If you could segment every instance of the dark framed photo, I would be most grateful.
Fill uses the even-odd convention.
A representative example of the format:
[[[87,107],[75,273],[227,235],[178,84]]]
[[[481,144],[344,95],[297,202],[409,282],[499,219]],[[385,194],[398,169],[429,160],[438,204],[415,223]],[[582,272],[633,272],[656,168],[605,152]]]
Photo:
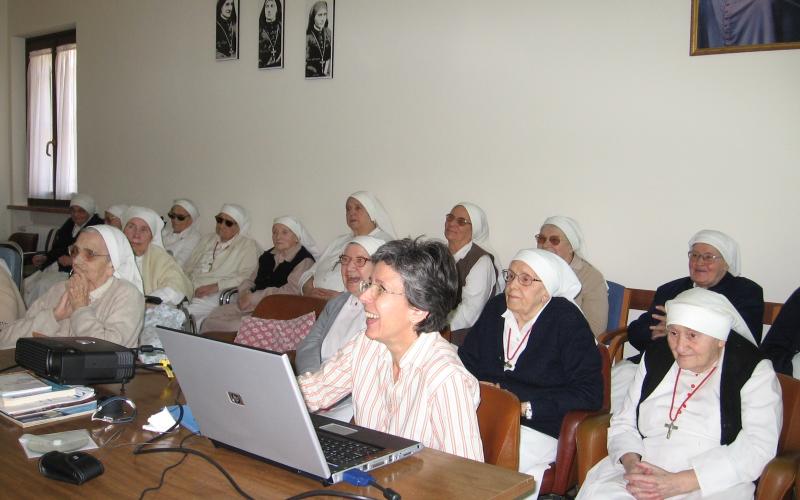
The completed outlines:
[[[796,0],[692,0],[690,55],[701,55],[737,52],[791,49],[800,49],[800,1]]]
[[[216,39],[215,48],[217,60],[225,60],[238,59],[239,55],[239,0],[216,0],[216,7],[215,15],[216,27]]]
[[[284,8],[285,0],[265,0],[259,14],[259,31],[258,52],[259,56],[258,69],[272,69],[284,67],[284,59],[283,55],[284,41],[285,12]]]
[[[308,21],[306,33],[306,52],[305,77],[309,79],[332,78],[333,74],[334,44],[334,0],[306,0],[306,6],[308,14]]]

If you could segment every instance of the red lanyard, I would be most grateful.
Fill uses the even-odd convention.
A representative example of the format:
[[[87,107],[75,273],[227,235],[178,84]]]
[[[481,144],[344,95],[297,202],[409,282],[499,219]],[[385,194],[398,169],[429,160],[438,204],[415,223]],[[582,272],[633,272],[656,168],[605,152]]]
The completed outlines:
[[[507,363],[511,363],[509,362],[516,357],[520,349],[524,344],[526,340],[530,334],[533,328],[532,324],[527,333],[525,334],[512,355],[509,355],[510,346],[511,338],[510,339],[511,332],[511,328],[509,327],[507,335],[506,356]]]
[[[716,370],[718,366],[714,366],[701,382],[691,391],[679,406],[674,417],[672,416],[678,381],[680,377],[682,369],[679,368],[679,371],[675,382],[669,414],[670,422],[674,423],[682,411],[689,399],[697,392]]]

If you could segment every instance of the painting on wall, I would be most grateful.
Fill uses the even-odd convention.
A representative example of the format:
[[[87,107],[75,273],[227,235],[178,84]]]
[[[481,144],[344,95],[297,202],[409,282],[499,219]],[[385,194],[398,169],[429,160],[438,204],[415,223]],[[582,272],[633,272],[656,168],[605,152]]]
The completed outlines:
[[[753,51],[792,49],[800,49],[800,1],[796,0],[692,0],[690,55],[701,55]]]
[[[306,33],[306,45],[305,78],[310,79],[317,79],[332,78],[333,74],[334,14],[334,0],[307,0],[306,5],[308,16],[308,21]]]
[[[216,25],[216,60],[233,60],[238,59],[239,53],[238,49],[239,45],[239,0],[216,0],[216,7],[215,15]]]
[[[258,69],[275,69],[284,67],[283,49],[284,45],[284,33],[285,19],[284,2],[281,0],[264,0],[259,16]]]

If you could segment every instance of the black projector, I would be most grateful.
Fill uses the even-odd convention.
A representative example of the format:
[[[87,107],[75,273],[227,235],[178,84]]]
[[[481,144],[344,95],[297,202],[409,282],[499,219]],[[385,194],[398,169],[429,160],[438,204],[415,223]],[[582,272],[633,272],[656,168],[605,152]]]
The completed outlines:
[[[108,341],[89,337],[36,337],[19,339],[16,344],[15,360],[18,365],[31,371],[37,375],[64,385],[81,385],[115,383],[126,383],[135,376],[135,356],[133,350]]]

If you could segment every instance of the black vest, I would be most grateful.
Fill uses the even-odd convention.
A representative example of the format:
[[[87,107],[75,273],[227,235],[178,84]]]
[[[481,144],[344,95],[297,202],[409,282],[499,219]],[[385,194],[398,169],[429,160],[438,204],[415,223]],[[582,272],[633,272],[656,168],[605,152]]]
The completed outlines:
[[[275,268],[275,258],[270,249],[262,254],[259,259],[258,273],[255,280],[255,284],[250,291],[256,291],[271,287],[281,287],[287,283],[289,275],[296,266],[302,261],[307,258],[315,259],[306,248],[301,246],[295,257],[290,261],[284,261]]]
[[[456,267],[458,274],[458,288],[457,301],[456,305],[460,304],[462,290],[466,283],[466,279],[472,268],[483,255],[488,255],[494,268],[494,259],[493,255],[489,253],[473,242],[472,247],[464,257],[456,263]],[[496,294],[497,285],[495,284],[492,289],[490,297],[492,297]],[[500,279],[499,278],[495,268],[496,279]]]
[[[736,333],[731,332],[726,342],[724,357],[721,369],[720,402],[721,433],[720,444],[727,445],[735,440],[741,429],[741,396],[740,392],[743,386],[750,378],[757,364],[764,358],[754,345]],[[643,381],[641,395],[637,409],[637,424],[639,415],[639,406],[648,397],[664,378],[675,360],[670,350],[666,338],[662,338],[650,344],[644,357],[647,372]]]

